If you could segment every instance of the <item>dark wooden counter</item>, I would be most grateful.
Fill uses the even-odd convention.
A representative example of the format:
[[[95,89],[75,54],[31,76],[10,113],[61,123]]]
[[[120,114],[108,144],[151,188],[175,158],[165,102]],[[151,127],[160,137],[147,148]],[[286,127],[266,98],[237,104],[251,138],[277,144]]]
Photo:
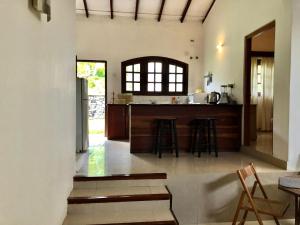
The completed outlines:
[[[128,140],[129,138],[129,119],[128,110],[129,106],[125,104],[108,104],[107,107],[107,128],[108,126],[107,138],[110,140]]]
[[[241,144],[241,125],[242,105],[217,105],[195,104],[180,104],[176,105],[168,104],[159,104],[155,105],[147,104],[132,104],[129,109],[130,121],[130,147],[131,153],[144,153],[152,151],[155,129],[155,119],[161,117],[173,117],[177,118],[177,130],[179,146],[179,151],[188,151],[190,146],[191,127],[190,125],[192,120],[198,117],[213,117],[217,119],[217,131],[219,151],[239,151]]]

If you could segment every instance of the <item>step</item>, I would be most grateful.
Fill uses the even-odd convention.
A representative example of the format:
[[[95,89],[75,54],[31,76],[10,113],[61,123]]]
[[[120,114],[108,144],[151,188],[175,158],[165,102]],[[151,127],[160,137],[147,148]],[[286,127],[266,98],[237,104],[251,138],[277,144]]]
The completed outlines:
[[[143,173],[141,174],[123,174],[93,177],[87,176],[75,176],[74,179],[74,189],[97,189],[105,187],[119,187],[142,186],[164,186],[167,178],[167,174],[165,173]]]
[[[169,209],[170,207],[172,196],[168,191],[167,187],[163,186],[159,186],[155,187],[145,186],[147,187],[108,187],[97,189],[77,189],[73,190],[68,200],[68,213],[87,213],[91,211],[108,211],[112,209],[117,211],[128,210],[148,210],[154,207],[154,208]]]
[[[99,213],[92,212],[84,214],[68,214],[65,220],[63,225],[102,225],[107,224],[114,225],[121,224],[125,225],[129,224],[152,225],[177,225],[177,221],[169,209],[157,209],[153,208],[146,211],[141,211],[139,210],[135,211],[127,210],[120,212],[113,211],[107,212],[97,212]]]
[[[124,223],[120,223],[106,224],[109,225],[178,225],[178,223],[174,220],[172,221],[159,221],[143,222],[138,222]],[[92,224],[95,225],[107,225],[105,224]]]

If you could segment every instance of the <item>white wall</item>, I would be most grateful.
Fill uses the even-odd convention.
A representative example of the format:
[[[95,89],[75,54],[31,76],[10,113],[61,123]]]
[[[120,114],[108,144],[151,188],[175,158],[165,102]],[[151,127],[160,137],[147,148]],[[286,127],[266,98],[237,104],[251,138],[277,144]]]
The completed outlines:
[[[29,1],[19,0],[0,0],[0,7],[1,16],[0,25],[1,29],[0,42],[0,74],[1,78],[0,87],[0,128],[1,143],[0,152],[1,157],[0,170],[1,183],[0,188],[1,197],[0,206],[0,224],[11,225],[61,225],[66,212],[66,200],[72,187],[72,182],[75,160],[75,38],[75,2],[71,0],[52,0],[52,21],[47,24],[41,23],[29,8]]]
[[[257,29],[270,22],[276,20],[275,60],[274,91],[274,157],[287,161],[288,159],[289,109],[289,88],[290,66],[290,51],[291,29],[291,0],[242,0],[238,1],[234,0],[222,0],[217,2],[206,21],[204,27],[204,44],[205,48],[204,53],[204,71],[210,71],[215,74],[213,84],[206,90],[220,90],[220,85],[225,83],[234,82],[236,86],[234,93],[240,103],[243,103],[243,79],[244,57],[244,37]],[[217,51],[216,46],[219,43],[224,43],[224,47],[222,51]]]
[[[77,14],[77,53],[78,59],[90,59],[107,60],[108,64],[108,100],[111,101],[113,91],[120,94],[121,88],[121,62],[133,58],[145,56],[163,56],[172,58],[189,63],[189,91],[192,92],[197,88],[202,86],[202,79],[203,75],[202,64],[202,27],[200,22],[188,22],[183,24],[178,21],[161,21],[159,24],[156,20],[140,19],[135,22],[133,18],[117,17],[112,21],[110,17],[98,16],[92,16],[88,19],[83,15]],[[139,97],[135,100],[142,101],[153,97],[147,98]],[[190,56],[199,56],[198,60],[194,59],[190,61]],[[166,98],[159,99],[170,100],[170,96]],[[196,41],[194,43],[190,42],[191,38]]]
[[[299,99],[300,95],[300,75],[299,77],[300,71],[300,66],[299,62],[300,54],[300,16],[299,12],[300,8],[300,2],[297,0],[293,0],[293,15],[292,32],[292,36],[291,67],[290,90],[290,124],[289,151],[289,165],[288,163],[289,168],[295,168],[300,169],[300,141],[299,134],[300,120],[299,115],[300,107],[300,103]]]

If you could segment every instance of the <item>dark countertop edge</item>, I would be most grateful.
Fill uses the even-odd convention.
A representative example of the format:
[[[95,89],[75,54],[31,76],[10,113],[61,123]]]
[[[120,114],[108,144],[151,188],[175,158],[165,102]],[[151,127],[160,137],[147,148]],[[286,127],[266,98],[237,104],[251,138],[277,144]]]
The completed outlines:
[[[227,104],[229,105],[221,104],[223,105],[217,104],[127,104],[130,106],[136,106],[134,107],[139,106],[207,106],[212,107],[210,106],[215,106],[220,107],[225,106],[229,107],[228,106],[240,107],[244,106],[241,104],[231,105]]]
[[[220,107],[223,106],[228,106],[241,107],[244,105],[240,104],[107,104],[110,105],[120,105],[137,106],[216,106]]]

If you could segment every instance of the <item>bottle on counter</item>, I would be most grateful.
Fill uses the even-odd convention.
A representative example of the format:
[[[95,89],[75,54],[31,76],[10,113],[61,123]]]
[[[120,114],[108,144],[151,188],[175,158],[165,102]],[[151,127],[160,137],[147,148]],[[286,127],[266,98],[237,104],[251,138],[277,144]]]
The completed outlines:
[[[171,103],[174,104],[176,104],[176,97],[174,95],[171,99]]]

